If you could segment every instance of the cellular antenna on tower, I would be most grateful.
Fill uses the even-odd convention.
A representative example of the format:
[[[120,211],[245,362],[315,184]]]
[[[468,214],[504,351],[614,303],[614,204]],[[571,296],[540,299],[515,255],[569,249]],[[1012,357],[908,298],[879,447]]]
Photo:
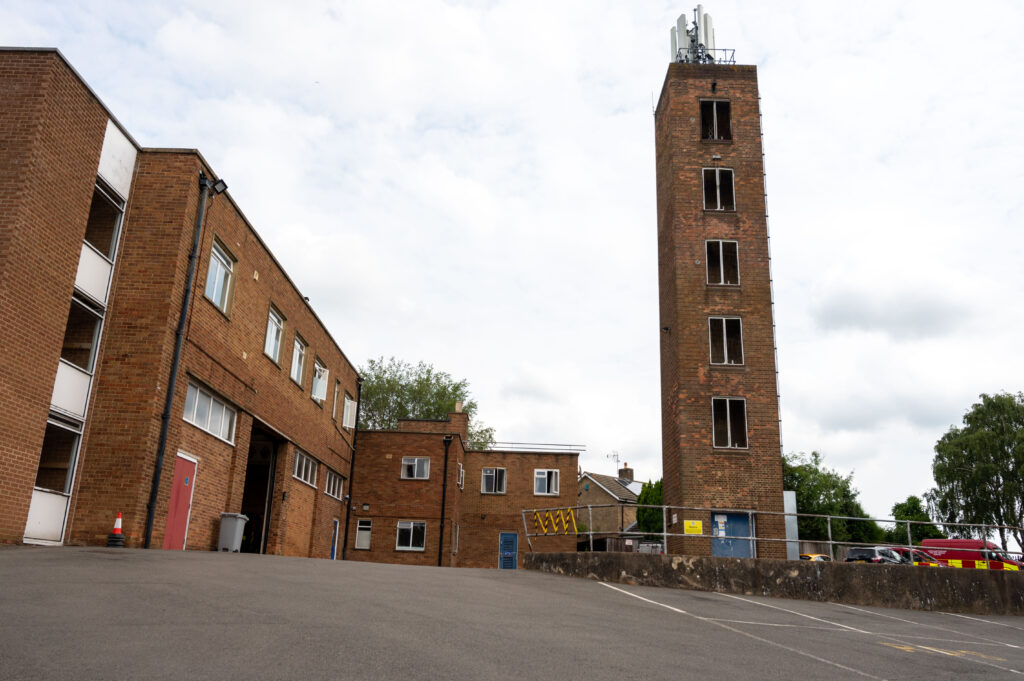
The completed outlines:
[[[670,29],[671,45],[671,58],[673,62],[711,64],[735,64],[734,49],[716,49],[713,23],[710,14],[704,12],[702,4],[693,9],[693,22],[688,26],[686,13],[679,15],[675,26]]]

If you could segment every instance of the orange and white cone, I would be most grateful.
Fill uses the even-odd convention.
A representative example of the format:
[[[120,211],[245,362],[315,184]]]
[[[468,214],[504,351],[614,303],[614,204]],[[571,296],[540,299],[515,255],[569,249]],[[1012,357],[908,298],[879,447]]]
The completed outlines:
[[[122,532],[122,516],[121,512],[118,512],[112,533],[108,535],[107,546],[110,547],[124,547],[124,538]]]

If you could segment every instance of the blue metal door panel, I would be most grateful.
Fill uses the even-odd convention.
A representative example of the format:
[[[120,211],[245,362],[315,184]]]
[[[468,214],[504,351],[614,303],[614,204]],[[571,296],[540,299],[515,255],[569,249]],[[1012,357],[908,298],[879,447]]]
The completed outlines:
[[[712,556],[752,558],[752,541],[740,537],[751,537],[750,518],[746,513],[722,513],[712,512]]]
[[[334,518],[333,523],[333,528],[331,545],[330,552],[330,559],[332,560],[336,559],[338,536],[339,538],[339,520]]]
[[[501,532],[499,539],[499,569],[517,569],[517,558],[518,534],[514,532]]]

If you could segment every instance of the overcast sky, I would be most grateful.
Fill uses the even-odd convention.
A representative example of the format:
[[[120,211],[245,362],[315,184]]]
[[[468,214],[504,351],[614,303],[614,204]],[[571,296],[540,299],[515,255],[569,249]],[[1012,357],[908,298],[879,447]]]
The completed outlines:
[[[611,474],[614,451],[644,479],[661,477],[653,115],[669,58],[669,27],[694,5],[660,2],[367,2],[141,1],[80,3],[0,0],[0,45],[58,47],[141,145],[198,148],[230,188],[230,192],[355,365],[381,355],[426,362],[470,382],[482,422],[496,428],[498,440],[584,444],[583,469]],[[744,2],[708,1],[719,47],[735,48],[738,63],[758,66],[762,104],[785,452],[821,450],[827,465],[853,474],[868,512],[887,517],[893,503],[930,489],[934,442],[984,393],[1024,389],[1022,294],[1024,251],[1024,4]]]

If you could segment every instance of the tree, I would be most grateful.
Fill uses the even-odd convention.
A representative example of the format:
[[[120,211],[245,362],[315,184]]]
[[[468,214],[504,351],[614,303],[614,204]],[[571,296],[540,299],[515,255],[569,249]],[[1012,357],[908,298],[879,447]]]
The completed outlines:
[[[468,380],[464,379],[456,381],[446,372],[435,370],[433,366],[421,361],[415,365],[393,358],[380,358],[370,360],[359,370],[363,380],[360,397],[359,429],[392,430],[397,428],[398,420],[404,418],[427,419],[443,419],[455,410],[456,402],[462,401],[462,410],[469,416],[469,441],[466,448],[481,449],[494,445],[494,430],[475,419],[478,404],[470,397]]]
[[[934,525],[931,518],[925,508],[922,499],[914,495],[909,495],[905,501],[894,504],[891,512],[895,520],[926,522],[930,524],[924,525],[914,523],[910,525],[910,539],[913,544],[920,544],[923,539],[934,538],[946,538],[945,534]],[[906,523],[897,523],[893,529],[886,532],[886,539],[889,543],[900,544],[905,544],[908,540]]]
[[[804,453],[788,454],[783,457],[783,479],[784,489],[796,491],[798,513],[804,513],[862,518],[868,517],[858,500],[859,493],[852,485],[852,474],[844,476],[832,469],[822,466],[823,456],[814,450],[810,455]],[[832,541],[871,543],[883,541],[886,533],[875,522],[868,520],[833,520],[831,522],[831,537]],[[829,540],[828,521],[824,518],[802,518],[798,519],[799,536],[803,540],[820,541]]]
[[[932,469],[936,486],[926,495],[931,509],[939,522],[1007,525],[1018,529],[998,529],[1002,549],[1007,550],[1007,534],[1012,535],[1020,546],[1024,546],[1024,537],[1019,529],[1024,523],[1024,393],[981,394],[979,399],[963,417],[963,427],[953,427],[936,442]],[[945,528],[952,535],[981,537],[987,533],[981,528]]]
[[[663,533],[663,513],[661,508],[637,508],[636,518],[638,530],[647,533]],[[637,505],[663,506],[662,479],[654,483],[649,481],[643,485],[637,499]]]

